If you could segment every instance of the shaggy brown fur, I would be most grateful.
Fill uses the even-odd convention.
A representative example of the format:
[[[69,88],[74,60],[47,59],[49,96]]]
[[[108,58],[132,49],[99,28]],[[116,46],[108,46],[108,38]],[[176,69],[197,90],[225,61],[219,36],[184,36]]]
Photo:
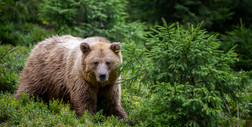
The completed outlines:
[[[117,63],[121,63],[122,59],[121,53],[116,51],[121,49],[120,43],[110,43],[107,39],[100,37],[94,37],[83,39],[67,35],[59,37],[59,35],[45,40],[37,44],[30,54],[30,55],[21,74],[21,81],[18,89],[16,93],[17,100],[24,91],[30,94],[30,96],[37,96],[46,101],[52,99],[63,98],[63,101],[70,102],[72,110],[73,108],[79,117],[83,115],[84,110],[88,110],[92,114],[94,114],[96,110],[97,104],[99,105],[101,101],[106,102],[105,114],[117,116],[124,119],[127,115],[122,107],[120,103],[121,89],[120,85],[117,83],[119,75],[115,70]]]

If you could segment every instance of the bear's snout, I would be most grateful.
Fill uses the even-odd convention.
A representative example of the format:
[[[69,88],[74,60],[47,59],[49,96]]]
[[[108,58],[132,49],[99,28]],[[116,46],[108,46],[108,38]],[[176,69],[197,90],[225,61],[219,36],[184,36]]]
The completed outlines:
[[[107,79],[107,77],[106,73],[99,73],[99,78],[101,82],[105,82]]]

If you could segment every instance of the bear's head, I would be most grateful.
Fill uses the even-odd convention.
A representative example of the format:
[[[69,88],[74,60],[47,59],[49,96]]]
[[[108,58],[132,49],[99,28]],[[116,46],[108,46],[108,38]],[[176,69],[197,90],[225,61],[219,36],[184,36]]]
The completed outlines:
[[[116,69],[118,66],[118,64],[122,61],[122,57],[120,52],[121,48],[121,47],[120,43],[116,42],[112,43],[103,42],[91,44],[85,42],[81,43],[80,48],[82,52],[82,63],[84,71],[84,77],[88,82],[102,86],[104,86],[110,84],[114,84],[119,76],[118,71],[117,73]]]

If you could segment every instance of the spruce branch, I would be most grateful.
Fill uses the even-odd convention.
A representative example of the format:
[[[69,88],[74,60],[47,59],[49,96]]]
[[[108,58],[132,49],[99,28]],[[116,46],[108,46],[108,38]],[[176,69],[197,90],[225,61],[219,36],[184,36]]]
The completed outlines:
[[[169,27],[168,27],[166,22],[164,18],[162,18],[163,23],[165,27],[168,34],[168,36],[171,40],[170,30],[169,32]]]

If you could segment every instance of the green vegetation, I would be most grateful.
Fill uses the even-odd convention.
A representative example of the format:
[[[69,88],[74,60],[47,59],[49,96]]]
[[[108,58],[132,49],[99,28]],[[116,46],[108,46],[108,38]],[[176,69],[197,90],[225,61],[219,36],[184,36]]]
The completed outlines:
[[[169,23],[177,22],[178,21],[186,25],[188,22],[196,24],[202,21],[206,22],[202,25],[209,31],[221,32],[222,33],[228,30],[231,30],[231,25],[236,25],[242,20],[247,26],[251,25],[252,19],[251,17],[252,13],[252,2],[249,0],[213,0],[215,1],[209,0],[160,0],[156,1],[150,0],[129,0],[130,2],[128,9],[131,16],[128,18],[131,20],[139,20],[147,22],[151,26],[158,24],[162,24],[161,17],[165,18]]]
[[[137,126],[250,126],[252,117],[252,57],[252,32],[251,28],[252,6],[250,0],[220,0],[216,1],[204,0],[173,0],[167,1],[113,0],[98,1],[88,0],[65,0],[60,2],[56,0],[0,0],[0,109],[0,126],[129,126],[126,121],[131,120]],[[130,116],[126,119],[119,119],[113,116],[105,116],[100,110],[93,116],[86,111],[83,117],[77,118],[74,112],[70,110],[69,105],[57,100],[52,100],[47,104],[39,100],[35,102],[25,94],[19,101],[13,97],[19,81],[19,73],[23,69],[25,61],[34,45],[40,41],[57,34],[60,35],[69,34],[83,38],[91,36],[103,36],[113,41],[121,41],[124,60],[122,66],[122,105]]]
[[[22,46],[18,46],[14,47],[10,45],[0,45],[0,85],[0,90],[3,91],[8,91],[13,93],[16,88],[17,88],[17,84],[19,79],[19,73],[22,69],[24,65],[26,58],[27,58],[31,48],[32,48],[32,46],[28,47]]]
[[[237,46],[235,49],[238,54],[239,60],[233,67],[234,69],[238,71],[242,68],[242,69],[247,71],[252,70],[252,31],[251,33],[252,29],[251,28],[247,28],[243,25],[239,26],[235,26],[233,30],[226,33],[227,34],[222,35],[221,39],[223,42],[221,48],[226,52],[232,47],[236,45]]]
[[[231,69],[229,65],[235,62],[237,54],[234,53],[232,48],[226,53],[218,49],[220,42],[215,36],[208,34],[205,30],[201,30],[201,23],[196,27],[189,24],[187,28],[185,28],[177,23],[168,26],[164,20],[164,26],[158,26],[149,36],[146,43],[146,47],[140,50],[135,48],[134,43],[124,44],[124,53],[128,55],[125,59],[123,67],[126,74],[130,75],[128,82],[139,80],[144,84],[148,84],[153,94],[152,99],[147,105],[142,106],[139,115],[140,121],[145,121],[148,126],[161,126],[162,124],[172,126],[172,125],[183,126],[216,126],[220,124],[225,124],[219,122],[228,114],[226,111],[225,104],[227,101],[245,104],[242,95],[247,87],[248,84],[245,72],[236,73]],[[152,102],[152,108],[146,108],[150,106]],[[135,71],[129,72],[130,68]]]
[[[84,37],[97,36],[104,36],[108,38],[113,41],[122,41],[124,37],[130,38],[134,38],[135,41],[141,39],[141,32],[143,31],[144,27],[140,22],[136,22],[126,23],[125,18],[127,17],[127,13],[125,12],[127,1],[116,0],[110,1],[112,0],[103,0],[97,1],[83,0],[79,1],[75,0],[66,0],[60,4],[57,0],[44,0],[41,4],[39,14],[41,18],[47,22],[51,23],[58,32],[57,33],[63,34],[72,33],[72,34]]]
[[[48,105],[38,101],[36,102],[32,101],[29,99],[29,95],[26,94],[22,96],[20,100],[15,100],[12,94],[6,93],[5,94],[1,93],[0,100],[0,119],[1,123],[0,125],[7,126],[11,125],[30,126],[89,126],[87,125],[96,126],[126,126],[125,121],[126,120],[118,120],[120,119],[113,117],[115,116],[107,117],[103,116],[101,111],[99,112],[94,116],[91,115],[86,112],[84,113],[83,117],[79,118],[75,115],[75,113],[70,110],[69,105],[65,104],[64,105],[61,101],[57,100],[50,101]]]

